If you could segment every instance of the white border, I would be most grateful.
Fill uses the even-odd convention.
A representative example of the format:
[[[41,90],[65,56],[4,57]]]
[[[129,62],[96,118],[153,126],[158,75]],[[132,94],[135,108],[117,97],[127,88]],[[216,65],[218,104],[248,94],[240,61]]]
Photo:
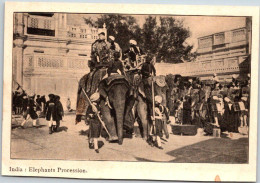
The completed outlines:
[[[2,168],[2,175],[25,176],[59,177],[76,178],[111,179],[132,179],[167,180],[205,181],[214,181],[215,175],[219,175],[222,181],[238,181],[242,182],[251,181],[256,181],[256,162],[257,140],[257,127],[258,77],[258,61],[259,39],[259,11],[258,7],[211,6],[189,6],[162,5],[120,4],[96,4],[74,3],[56,3],[6,2],[5,7],[4,64],[3,108]],[[10,160],[11,113],[12,59],[13,31],[13,12],[40,12],[46,12],[90,13],[112,13],[135,14],[163,14],[186,15],[207,15],[230,16],[253,16],[252,35],[252,47],[251,74],[252,80],[250,121],[249,164],[211,164],[189,163],[160,163],[128,162],[96,161],[80,161],[32,160]],[[32,166],[48,168],[62,167],[63,168],[81,168],[89,170],[87,174],[51,173],[29,173],[9,172],[9,165],[13,167],[19,166],[25,168]]]

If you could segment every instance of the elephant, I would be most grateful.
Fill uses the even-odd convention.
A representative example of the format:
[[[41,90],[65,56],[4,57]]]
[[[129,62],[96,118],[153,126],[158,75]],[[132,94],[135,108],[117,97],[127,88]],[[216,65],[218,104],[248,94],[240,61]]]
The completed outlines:
[[[135,92],[134,93],[134,102],[133,111],[135,118],[135,120],[137,120],[141,134],[144,140],[147,140],[148,138],[151,121],[150,117],[152,114],[151,110],[152,106],[152,92],[151,94],[152,87],[151,83],[153,82],[153,78],[151,77],[147,79],[147,82],[144,82],[144,79],[142,80],[140,75],[136,72],[128,72],[127,74],[128,78],[130,81],[131,86]],[[154,95],[161,95],[163,99],[162,104],[166,106],[166,92],[168,89],[168,87],[165,81],[165,76],[160,75],[162,76],[155,76],[154,79],[155,80],[154,85]],[[129,101],[133,103],[133,100]]]
[[[107,79],[103,80],[99,83],[98,90],[100,94],[100,105],[102,117],[105,123],[110,134],[110,141],[118,141],[118,145],[122,145],[123,141],[123,129],[128,128],[126,129],[131,129],[133,126],[133,120],[129,119],[132,107],[133,107],[129,99],[131,99],[130,92],[130,87],[129,83],[125,77],[120,75],[110,75]]]

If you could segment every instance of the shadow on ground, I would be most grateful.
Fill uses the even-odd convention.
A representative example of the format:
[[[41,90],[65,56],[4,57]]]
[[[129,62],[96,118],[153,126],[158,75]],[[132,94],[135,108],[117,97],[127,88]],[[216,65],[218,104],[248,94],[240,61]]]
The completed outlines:
[[[63,131],[67,132],[68,128],[65,126],[61,126],[63,127],[59,127],[57,130],[57,132],[62,132]]]
[[[88,130],[81,130],[79,131],[79,135],[86,136],[88,136],[89,132],[89,128]]]
[[[226,138],[215,138],[204,141],[188,146],[183,147],[172,151],[167,152],[167,154],[174,157],[174,158],[175,159],[170,162],[187,163],[248,163],[248,138],[240,138],[236,140],[234,140]]]

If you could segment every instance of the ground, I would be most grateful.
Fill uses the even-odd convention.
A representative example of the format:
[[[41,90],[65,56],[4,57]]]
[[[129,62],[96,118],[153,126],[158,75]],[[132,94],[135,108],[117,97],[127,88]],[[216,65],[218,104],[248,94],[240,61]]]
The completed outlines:
[[[194,162],[201,163],[248,163],[248,137],[238,134],[232,134],[232,138],[228,137],[215,138],[211,136],[179,136],[170,134],[170,138],[166,141],[165,139],[162,140],[163,150],[148,145],[138,134],[131,139],[124,139],[123,145],[119,145],[116,143],[109,143],[103,138],[99,138],[100,152],[98,155],[95,151],[88,148],[88,139],[87,135],[88,127],[83,121],[75,126],[75,114],[66,114],[61,124],[59,131],[53,134],[48,134],[48,125],[44,118],[40,118],[38,128],[32,128],[32,122],[28,122],[24,130],[18,127],[21,121],[18,117],[12,120],[11,147],[11,158],[18,159],[36,159],[75,160],[90,160],[145,161],[163,161],[167,162],[190,163]]]

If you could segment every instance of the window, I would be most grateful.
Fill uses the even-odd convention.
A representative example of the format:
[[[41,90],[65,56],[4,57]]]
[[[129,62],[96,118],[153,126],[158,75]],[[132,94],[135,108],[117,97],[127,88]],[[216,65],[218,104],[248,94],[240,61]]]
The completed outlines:
[[[38,35],[49,36],[55,36],[55,30],[52,30],[52,20],[51,20],[48,18],[43,18],[39,19],[35,17],[29,17],[28,22],[27,33],[30,34]]]
[[[238,30],[234,30],[232,33],[232,42],[236,42],[246,40],[246,34],[244,29],[240,29]]]
[[[30,27],[33,28],[38,28],[38,19],[34,18],[31,18]]]
[[[218,33],[220,34],[215,34],[214,37],[214,45],[224,44],[225,40],[225,38],[224,33]]]
[[[86,29],[81,29],[81,31],[80,29],[81,33],[86,33]]]
[[[199,48],[205,48],[212,47],[213,41],[212,36],[208,37],[199,39]]]
[[[50,31],[51,27],[51,20],[44,20],[44,29],[49,29]]]

